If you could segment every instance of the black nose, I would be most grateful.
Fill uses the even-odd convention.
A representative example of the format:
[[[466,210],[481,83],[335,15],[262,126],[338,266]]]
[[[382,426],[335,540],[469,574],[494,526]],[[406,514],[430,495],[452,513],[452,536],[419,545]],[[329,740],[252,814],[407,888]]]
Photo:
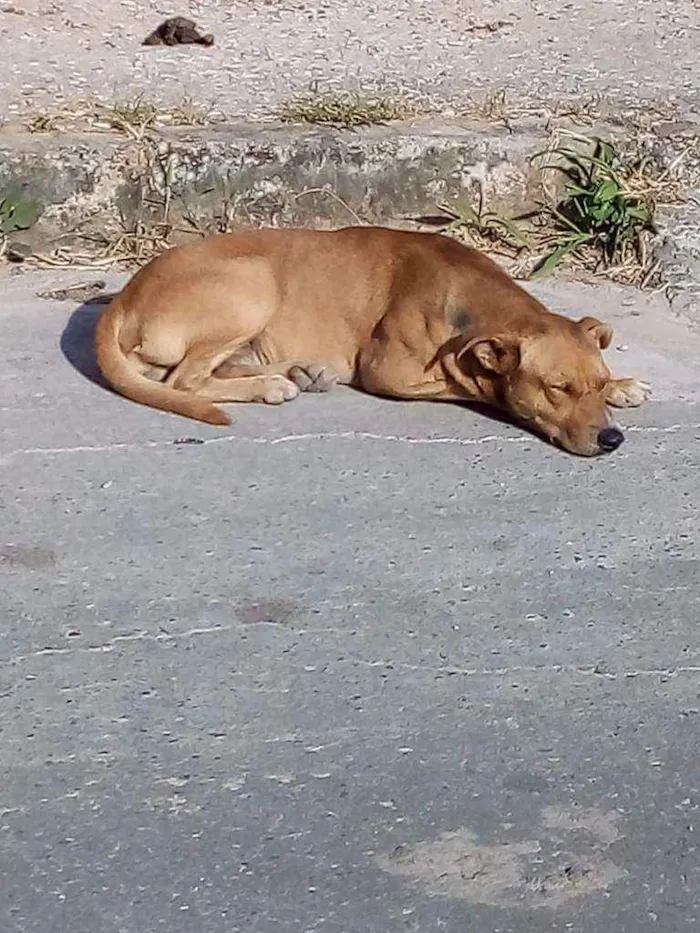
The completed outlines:
[[[610,452],[615,450],[624,442],[624,435],[618,428],[605,428],[598,433],[598,444],[603,451]]]

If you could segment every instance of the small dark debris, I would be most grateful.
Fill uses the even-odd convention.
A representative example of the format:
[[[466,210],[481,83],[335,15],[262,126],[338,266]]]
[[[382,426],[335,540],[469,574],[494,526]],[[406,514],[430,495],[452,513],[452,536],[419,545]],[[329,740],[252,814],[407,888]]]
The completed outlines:
[[[214,45],[214,36],[210,34],[200,34],[194,22],[180,16],[166,19],[160,26],[144,39],[142,44],[146,46],[154,46],[161,45],[170,46],[192,44],[210,46]]]
[[[406,218],[414,223],[415,223],[427,226],[436,227],[444,227],[449,225],[455,218],[446,214],[429,214],[427,215],[420,215]]]
[[[479,35],[485,35],[498,33],[502,29],[513,25],[512,22],[504,20],[495,20],[497,21],[478,23],[474,23],[464,29],[468,33]]]
[[[6,250],[6,257],[10,262],[21,263],[33,255],[33,249],[28,244],[18,241],[17,242],[9,243]]]
[[[199,445],[204,444],[204,440],[199,438],[193,437],[184,437],[173,440],[173,445]]]

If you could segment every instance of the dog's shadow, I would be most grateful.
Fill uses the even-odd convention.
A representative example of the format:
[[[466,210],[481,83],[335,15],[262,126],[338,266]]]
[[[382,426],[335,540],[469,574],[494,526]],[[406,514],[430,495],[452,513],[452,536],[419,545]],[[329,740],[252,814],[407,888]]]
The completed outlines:
[[[72,313],[62,333],[60,340],[60,348],[65,358],[75,369],[96,386],[110,392],[114,391],[101,374],[97,366],[95,355],[95,332],[97,321],[101,312],[107,303],[104,298],[83,303]],[[478,413],[482,417],[495,423],[515,427],[536,439],[542,439],[527,427],[517,423],[505,413],[481,403],[464,401],[447,403]],[[395,404],[401,404],[401,400],[395,399]]]
[[[83,302],[71,315],[61,335],[60,342],[60,349],[66,360],[80,373],[91,382],[103,389],[110,391],[110,387],[98,369],[95,356],[95,331],[98,318],[106,303],[104,299]]]
[[[505,412],[499,410],[481,402],[475,401],[455,401],[449,403],[466,410],[472,411],[489,421],[510,426],[540,439],[538,435],[527,427],[519,423]]]
[[[476,401],[450,401],[443,402],[467,411],[474,412],[481,418],[499,425],[505,425],[514,428],[519,432],[538,442],[545,443],[545,439],[528,426],[519,422],[513,418],[506,412],[495,408],[482,402]]]

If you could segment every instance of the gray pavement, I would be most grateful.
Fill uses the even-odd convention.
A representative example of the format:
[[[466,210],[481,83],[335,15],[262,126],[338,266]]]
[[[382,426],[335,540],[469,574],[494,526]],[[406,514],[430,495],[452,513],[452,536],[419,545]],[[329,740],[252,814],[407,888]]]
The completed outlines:
[[[275,408],[240,406],[224,432],[137,407],[97,387],[69,362],[88,370],[93,310],[35,298],[36,291],[84,277],[75,273],[3,275],[0,309],[0,538],[1,632],[0,929],[5,933],[435,933],[539,933],[679,933],[700,923],[700,758],[699,530],[700,337],[671,319],[663,303],[625,290],[561,284],[538,288],[555,308],[601,315],[619,328],[610,356],[617,372],[651,378],[656,398],[643,409],[621,415],[629,437],[609,459],[577,460],[485,415],[451,405],[390,403],[345,390]]]
[[[81,100],[123,101],[141,95],[164,106],[179,105],[186,97],[202,109],[229,118],[269,119],[289,97],[314,89],[384,89],[416,100],[438,111],[459,113],[493,93],[505,92],[512,104],[588,105],[594,97],[615,111],[629,107],[639,110],[649,100],[667,120],[676,108],[696,116],[700,95],[700,73],[697,67],[700,9],[692,0],[574,0],[388,0],[264,0],[201,0],[178,8],[153,0],[74,0],[67,4],[46,0],[7,0],[0,10],[0,47],[9,52],[0,56],[0,119],[71,107]],[[140,43],[165,17],[175,13],[193,17],[203,31],[215,34],[215,47],[141,48]]]

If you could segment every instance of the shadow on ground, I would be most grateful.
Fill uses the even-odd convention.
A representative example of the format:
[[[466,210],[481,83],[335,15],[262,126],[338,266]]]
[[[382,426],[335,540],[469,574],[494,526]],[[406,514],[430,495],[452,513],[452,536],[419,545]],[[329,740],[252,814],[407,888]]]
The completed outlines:
[[[68,362],[79,372],[89,380],[100,387],[108,389],[109,387],[99,371],[96,362],[94,349],[96,324],[104,304],[94,302],[86,302],[81,305],[72,313],[66,326],[61,335],[60,344],[61,351]]]

